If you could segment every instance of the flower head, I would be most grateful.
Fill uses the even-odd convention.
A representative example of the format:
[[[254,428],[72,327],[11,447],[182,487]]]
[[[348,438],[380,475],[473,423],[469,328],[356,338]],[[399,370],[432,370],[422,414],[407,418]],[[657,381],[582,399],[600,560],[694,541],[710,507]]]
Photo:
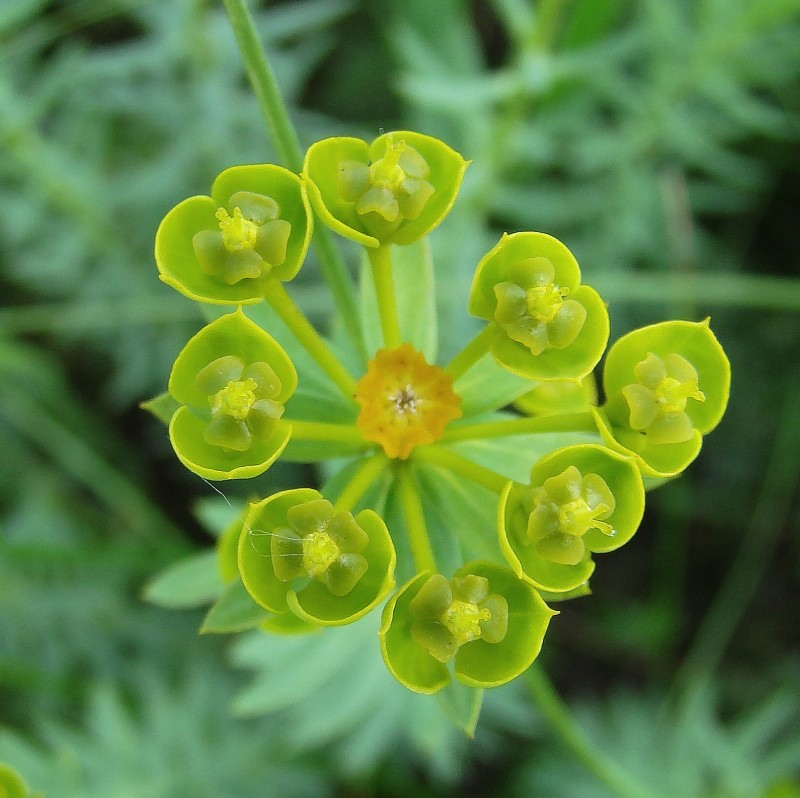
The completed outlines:
[[[461,566],[450,580],[439,574],[421,573],[403,586],[387,603],[380,632],[383,655],[388,668],[399,681],[416,692],[434,693],[451,682],[450,667],[458,681],[474,687],[490,687],[506,683],[528,668],[538,654],[553,612],[529,583],[519,579],[506,568],[490,562],[474,561]]]
[[[656,477],[673,476],[683,470],[699,453],[703,436],[715,428],[726,409],[730,384],[730,365],[718,341],[706,321],[698,323],[679,321],[664,322],[635,330],[616,341],[609,351],[605,364],[603,380],[607,401],[603,408],[593,411],[605,444],[635,457],[644,474]]]
[[[593,369],[602,355],[609,333],[608,315],[604,304],[595,290],[581,283],[581,273],[577,261],[565,245],[551,236],[536,232],[523,232],[503,236],[498,243],[479,263],[472,287],[469,307],[472,314],[495,323],[502,332],[492,347],[492,354],[502,367],[533,380],[581,379]]]
[[[234,166],[223,171],[214,182],[209,196],[193,196],[180,203],[167,213],[156,234],[155,255],[161,279],[190,298],[214,304],[251,304],[263,300],[264,282],[271,279],[290,280],[295,276],[305,258],[312,230],[311,210],[299,176],[272,164]]]
[[[579,444],[563,447],[545,456],[533,465],[529,486],[509,483],[501,498],[498,517],[500,546],[507,561],[520,578],[528,580],[539,589],[555,593],[566,593],[586,583],[596,567],[591,554],[612,551],[630,540],[640,524],[644,509],[644,488],[640,472],[632,460],[596,444]]]
[[[460,399],[452,389],[452,378],[439,367],[428,364],[422,355],[406,343],[394,350],[380,350],[369,364],[367,373],[357,383],[356,399],[362,407],[357,422],[365,438],[380,443],[389,457],[407,459],[416,446],[431,443],[440,438],[449,422],[461,416]]]
[[[370,144],[360,139],[345,137],[326,138],[312,145],[306,156],[303,173],[312,205],[323,221],[339,233],[368,247],[377,247],[385,243],[409,244],[419,240],[440,223],[453,205],[468,163],[456,152],[439,140],[416,132],[398,131],[382,135]]]
[[[297,385],[297,374],[285,351],[263,330],[252,322],[240,310],[220,317],[205,327],[190,340],[176,359],[169,381],[170,394],[180,405],[170,421],[170,439],[179,458],[191,470],[209,479],[225,479],[253,476],[266,470],[287,445],[292,428],[281,421],[285,404]]]
[[[250,506],[239,540],[238,563],[245,587],[258,604],[279,616],[290,612],[307,622],[318,625],[336,625],[350,622],[364,615],[386,596],[394,584],[395,553],[391,538],[384,522],[371,509],[355,514],[337,510],[315,490],[297,489],[275,494]]]

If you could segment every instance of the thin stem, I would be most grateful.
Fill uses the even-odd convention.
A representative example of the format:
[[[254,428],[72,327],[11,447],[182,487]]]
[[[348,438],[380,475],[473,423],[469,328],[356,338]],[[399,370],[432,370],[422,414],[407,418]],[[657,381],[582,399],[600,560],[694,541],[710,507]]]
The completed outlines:
[[[399,347],[402,342],[393,281],[390,249],[390,245],[386,244],[376,248],[367,248],[372,271],[385,347],[391,350]]]
[[[425,446],[417,449],[414,453],[414,459],[443,467],[493,492],[500,494],[508,483],[509,479],[488,468],[479,465],[465,458],[449,449],[437,446]]]
[[[480,423],[460,425],[447,429],[440,440],[443,443],[477,439],[555,432],[597,432],[597,427],[592,415],[588,410],[574,413],[542,416],[512,418]]]
[[[490,322],[462,349],[444,369],[456,381],[462,376],[485,355],[490,351],[493,344],[500,334],[502,330],[496,322]]]
[[[593,275],[591,283],[600,293],[606,301],[635,304],[646,303],[664,304],[677,302],[688,297],[692,302],[713,308],[724,307],[759,308],[800,312],[800,280],[771,276],[715,272],[672,275],[637,272],[635,276],[601,272]]]
[[[277,80],[269,62],[250,13],[244,0],[223,0],[244,64],[249,79],[276,150],[284,165],[294,172],[300,172],[303,164],[302,150],[296,132],[288,114]]]
[[[286,422],[292,425],[292,440],[321,442],[344,443],[361,445],[365,448],[373,448],[376,444],[364,439],[359,429],[353,425],[288,419]]]
[[[372,483],[381,475],[388,465],[389,461],[385,454],[381,451],[362,461],[359,467],[334,503],[334,510],[339,511],[352,511],[356,506]]]
[[[591,773],[619,798],[653,798],[653,793],[633,780],[630,775],[620,769],[612,762],[599,753],[578,725],[568,708],[558,695],[544,672],[536,662],[526,673],[530,694],[539,711],[559,739],[581,765]]]
[[[314,228],[313,240],[321,272],[330,288],[345,329],[362,363],[366,364],[368,357],[360,321],[361,315],[354,286],[339,252],[334,245],[329,230],[318,224]]]
[[[415,566],[419,573],[427,572],[436,573],[437,569],[435,559],[428,535],[421,501],[418,489],[408,463],[400,463],[398,470],[399,493],[405,519],[411,551]]]
[[[278,83],[249,11],[244,0],[223,0],[246,71],[279,158],[287,168],[299,174],[303,168],[303,154],[296,131],[292,123]],[[337,307],[356,350],[365,362],[366,356],[359,320],[355,287],[338,252],[333,245],[329,232],[325,228],[317,226],[314,232],[314,243],[322,274],[331,288]]]
[[[353,400],[356,384],[354,380],[292,299],[279,280],[273,279],[264,283],[264,295],[268,302],[315,361],[347,398]]]

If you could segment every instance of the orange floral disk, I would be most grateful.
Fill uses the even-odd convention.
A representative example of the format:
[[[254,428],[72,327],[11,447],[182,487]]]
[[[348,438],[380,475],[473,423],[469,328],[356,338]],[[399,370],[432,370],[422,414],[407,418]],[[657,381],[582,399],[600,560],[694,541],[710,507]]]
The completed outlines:
[[[356,422],[365,438],[380,443],[389,457],[406,459],[416,446],[433,443],[441,437],[447,424],[462,415],[460,408],[461,400],[452,389],[452,378],[439,367],[428,364],[422,355],[406,343],[394,350],[379,350],[374,359],[369,362],[367,372],[357,383],[355,397],[362,409]]]

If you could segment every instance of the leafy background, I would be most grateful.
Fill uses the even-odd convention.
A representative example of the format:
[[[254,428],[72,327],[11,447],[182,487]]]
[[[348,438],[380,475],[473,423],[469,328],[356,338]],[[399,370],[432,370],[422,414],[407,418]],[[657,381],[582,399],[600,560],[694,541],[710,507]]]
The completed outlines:
[[[797,234],[800,137],[800,2],[796,0],[380,0],[304,0],[253,5],[304,144],[335,133],[372,138],[380,129],[413,128],[440,137],[474,161],[455,210],[433,237],[443,358],[475,328],[465,311],[473,265],[504,230],[540,229],[559,237],[575,251],[586,278],[610,303],[614,337],[644,322],[709,315],[734,364],[733,395],[725,421],[685,476],[651,494],[644,526],[633,543],[600,564],[590,598],[567,605],[546,640],[544,663],[598,748],[661,796],[800,796],[800,711],[797,594],[800,577],[798,537],[800,283]],[[199,309],[155,280],[151,239],[163,213],[189,194],[204,193],[219,170],[234,163],[275,160],[220,3],[197,0],[5,0],[0,6],[0,395],[0,757],[51,796],[459,795],[603,796],[603,788],[566,754],[524,696],[524,682],[490,692],[476,739],[469,743],[424,699],[406,695],[359,653],[357,636],[374,634],[366,618],[355,637],[319,636],[271,646],[267,637],[197,637],[201,613],[165,611],[141,601],[142,586],[163,567],[209,544],[225,515],[221,500],[175,461],[161,427],[136,405],[162,390],[172,359],[202,320]],[[314,320],[325,325],[330,301],[312,257],[291,289]],[[283,465],[240,491],[267,492],[319,478],[305,466]],[[304,667],[310,649],[330,655],[327,669]]]

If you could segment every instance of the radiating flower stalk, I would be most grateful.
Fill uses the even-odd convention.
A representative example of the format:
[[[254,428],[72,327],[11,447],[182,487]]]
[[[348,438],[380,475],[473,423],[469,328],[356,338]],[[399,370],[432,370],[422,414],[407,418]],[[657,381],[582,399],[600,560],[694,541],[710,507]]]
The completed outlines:
[[[630,541],[643,518],[646,478],[668,479],[681,473],[699,453],[703,437],[720,422],[728,398],[730,366],[707,322],[667,321],[631,332],[612,345],[604,362],[602,406],[597,404],[593,372],[606,351],[609,329],[608,309],[564,244],[543,232],[506,233],[477,265],[468,311],[485,325],[448,363],[434,363],[403,302],[399,269],[422,275],[427,267],[425,239],[446,217],[455,202],[469,162],[443,142],[417,132],[395,130],[370,142],[348,137],[327,138],[310,146],[300,166],[293,138],[281,140],[289,168],[262,164],[230,167],[219,175],[207,196],[190,197],[167,213],[156,234],[156,261],[161,279],[194,301],[230,307],[187,342],[169,375],[169,393],[149,405],[162,414],[169,408],[169,435],[176,454],[187,468],[210,481],[255,477],[282,457],[312,463],[336,459],[341,471],[323,487],[301,485],[253,501],[220,546],[221,567],[229,582],[240,582],[262,613],[257,622],[273,632],[300,632],[350,623],[381,607],[380,646],[388,671],[409,690],[432,695],[455,680],[476,689],[500,686],[525,672],[538,656],[554,611],[548,604],[587,594],[596,559]],[[357,307],[347,275],[331,255],[327,228],[361,245],[365,256],[362,276],[375,299],[379,345],[368,352],[365,315],[347,319],[348,340],[334,346],[309,323],[286,287],[302,267],[315,229],[318,251],[341,313]],[[270,121],[286,121],[284,108],[268,90],[263,51],[256,51],[243,4],[226,0],[246,62]],[[490,440],[516,463],[538,433],[570,433],[581,440],[526,459],[527,479],[481,457],[471,442]],[[440,476],[489,511],[464,524],[463,512],[449,523],[435,487]],[[505,374],[514,374],[515,394],[477,402]],[[313,381],[315,402],[302,399],[307,379]],[[502,408],[516,398],[516,413]],[[262,320],[278,318],[276,330]],[[263,301],[273,313],[257,312]],[[479,526],[488,515],[498,523]]]

